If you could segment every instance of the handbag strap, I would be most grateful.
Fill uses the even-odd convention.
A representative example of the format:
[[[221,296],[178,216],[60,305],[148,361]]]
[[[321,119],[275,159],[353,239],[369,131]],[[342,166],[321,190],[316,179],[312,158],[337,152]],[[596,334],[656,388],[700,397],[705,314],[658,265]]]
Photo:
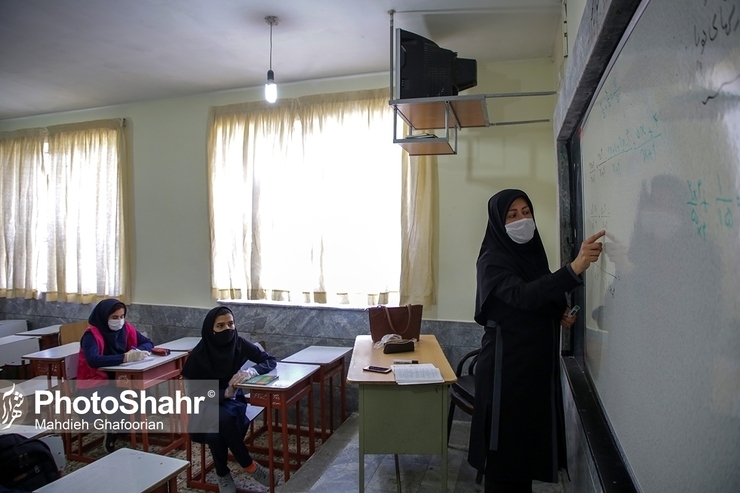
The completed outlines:
[[[407,304],[406,306],[408,313],[407,320],[407,324],[405,328],[402,332],[398,332],[395,328],[393,324],[390,316],[388,307],[386,305],[382,305],[389,325],[392,330],[397,334],[402,335],[409,329],[411,320],[411,304]]]

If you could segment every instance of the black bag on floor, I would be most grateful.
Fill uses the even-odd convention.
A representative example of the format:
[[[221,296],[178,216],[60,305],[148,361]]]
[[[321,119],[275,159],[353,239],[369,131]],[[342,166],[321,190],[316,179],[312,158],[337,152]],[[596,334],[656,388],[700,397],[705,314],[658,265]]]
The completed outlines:
[[[28,439],[19,434],[1,434],[0,441],[0,483],[3,487],[15,490],[32,491],[56,480],[59,476],[54,457],[46,443],[36,439]]]

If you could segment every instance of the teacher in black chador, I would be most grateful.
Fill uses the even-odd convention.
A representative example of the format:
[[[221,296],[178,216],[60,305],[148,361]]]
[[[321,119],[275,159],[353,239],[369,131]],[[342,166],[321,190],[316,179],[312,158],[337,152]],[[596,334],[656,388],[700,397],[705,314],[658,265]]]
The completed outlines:
[[[602,231],[584,241],[575,260],[555,272],[550,272],[544,247],[536,227],[532,203],[523,191],[508,189],[495,194],[488,202],[488,223],[477,262],[477,284],[475,321],[485,328],[475,375],[476,390],[470,437],[468,461],[476,470],[485,471],[485,493],[515,493],[532,491],[532,480],[558,483],[558,470],[566,467],[563,412],[559,372],[559,325],[572,326],[576,316],[569,317],[565,294],[583,283],[580,274],[599,257],[603,245],[597,241],[606,232]]]

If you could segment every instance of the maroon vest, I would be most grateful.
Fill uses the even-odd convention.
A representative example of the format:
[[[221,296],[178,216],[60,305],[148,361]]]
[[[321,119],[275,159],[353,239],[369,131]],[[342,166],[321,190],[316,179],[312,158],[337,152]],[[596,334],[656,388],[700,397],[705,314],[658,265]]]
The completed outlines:
[[[95,368],[90,367],[86,360],[82,347],[80,347],[78,363],[77,384],[77,388],[90,388],[102,385],[108,380],[108,376],[105,372]],[[126,347],[137,347],[137,334],[136,330],[131,324],[125,323],[123,330],[126,330]],[[104,351],[105,343],[101,333],[97,327],[91,325],[85,330],[92,333],[98,347],[98,354],[102,355]]]

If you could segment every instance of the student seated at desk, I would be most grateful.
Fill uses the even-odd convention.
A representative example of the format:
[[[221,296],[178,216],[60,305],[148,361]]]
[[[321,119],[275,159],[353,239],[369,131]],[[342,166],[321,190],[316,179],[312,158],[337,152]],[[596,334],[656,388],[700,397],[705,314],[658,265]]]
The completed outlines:
[[[127,307],[117,299],[111,298],[100,301],[95,307],[87,320],[90,325],[81,337],[77,376],[77,388],[84,393],[92,393],[95,389],[105,385],[112,377],[112,375],[97,369],[106,366],[115,366],[127,362],[139,361],[145,358],[154,346],[151,340],[136,330],[132,324],[125,322]],[[112,432],[105,435],[105,450],[112,453],[115,449],[115,442],[118,435]]]
[[[206,433],[191,433],[191,439],[196,442],[205,443],[209,446],[215,465],[220,493],[234,493],[236,488],[228,466],[228,450],[230,449],[234,457],[252,478],[266,486],[270,485],[269,470],[252,459],[246,446],[244,440],[250,422],[246,415],[247,405],[241,389],[235,389],[234,385],[248,378],[271,371],[277,366],[276,358],[264,351],[251,342],[238,335],[231,310],[223,305],[208,311],[202,326],[202,338],[192,351],[182,371],[183,376],[186,380],[218,380],[219,390],[218,431]],[[248,361],[256,363],[247,369]],[[189,428],[194,429],[192,420]]]

